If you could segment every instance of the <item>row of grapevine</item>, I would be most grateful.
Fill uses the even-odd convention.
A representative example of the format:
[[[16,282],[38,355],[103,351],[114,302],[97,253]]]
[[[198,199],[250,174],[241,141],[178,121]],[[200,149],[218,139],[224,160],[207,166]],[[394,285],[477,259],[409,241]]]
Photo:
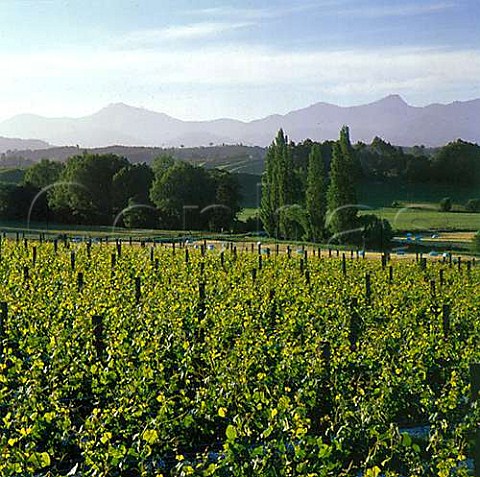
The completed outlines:
[[[468,464],[475,456],[475,437],[480,416],[472,380],[473,363],[480,363],[479,270],[440,262],[361,260],[358,255],[270,253],[253,253],[230,247],[221,252],[203,249],[75,243],[67,245],[6,240],[2,242],[0,264],[1,337],[0,388],[0,475],[56,475],[109,476],[122,475],[347,476],[362,473],[367,476],[471,475]]]

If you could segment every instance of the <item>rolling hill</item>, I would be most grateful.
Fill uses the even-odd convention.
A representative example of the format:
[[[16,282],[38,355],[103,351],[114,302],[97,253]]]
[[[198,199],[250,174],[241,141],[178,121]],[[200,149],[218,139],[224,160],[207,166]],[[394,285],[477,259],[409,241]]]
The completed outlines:
[[[39,150],[46,149],[52,146],[46,142],[41,140],[31,139],[20,139],[16,138],[0,137],[0,153],[4,153],[9,151],[30,150]]]

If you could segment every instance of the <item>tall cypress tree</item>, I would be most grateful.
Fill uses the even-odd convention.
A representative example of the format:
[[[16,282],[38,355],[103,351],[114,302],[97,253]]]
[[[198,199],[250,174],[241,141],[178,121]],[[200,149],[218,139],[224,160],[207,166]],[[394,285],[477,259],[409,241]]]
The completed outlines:
[[[299,188],[300,183],[295,174],[293,156],[293,143],[288,144],[288,139],[281,128],[275,139],[267,151],[265,169],[262,179],[262,195],[260,215],[265,229],[269,235],[292,237],[298,234],[299,219],[293,213],[292,206],[296,205],[295,201],[297,197],[303,197],[303,191]],[[305,228],[302,222],[301,228]]]
[[[348,128],[342,128],[340,139],[333,147],[333,155],[330,167],[330,182],[327,193],[328,208],[330,214],[329,227],[333,234],[342,234],[357,227],[357,201],[354,183],[354,176],[355,172],[352,169],[354,163],[353,154],[350,154],[349,147],[351,148],[348,136]],[[347,235],[343,236],[348,239]]]
[[[341,151],[345,159],[345,163],[348,164],[348,168],[351,176],[354,182],[360,177],[362,176],[362,169],[358,158],[353,147],[352,147],[350,139],[349,126],[343,126],[340,131],[339,142],[341,149]]]
[[[310,239],[317,241],[324,237],[325,219],[327,205],[326,202],[326,188],[325,165],[322,156],[319,144],[314,144],[311,149],[308,160],[307,179],[305,198],[307,212],[308,216],[309,228],[308,234]]]
[[[286,159],[286,154],[287,140],[282,129],[280,129],[275,139],[267,151],[265,171],[262,178],[262,196],[260,216],[265,229],[269,235],[278,235],[280,222],[280,209],[284,204],[286,195],[288,194],[285,180],[287,166]]]
[[[275,212],[277,207],[275,203],[275,189],[276,185],[275,180],[275,146],[273,143],[267,150],[265,162],[265,170],[262,176],[262,191],[260,209],[260,217],[266,232],[271,236],[275,234],[276,224]]]
[[[288,138],[283,135],[283,131],[281,130],[278,137],[277,150],[278,157],[277,161],[278,165],[278,172],[277,176],[279,192],[279,205],[277,214],[279,231],[286,238],[293,236],[295,227],[292,223],[288,209],[294,204],[295,194],[295,180],[293,166],[292,147],[288,142]]]

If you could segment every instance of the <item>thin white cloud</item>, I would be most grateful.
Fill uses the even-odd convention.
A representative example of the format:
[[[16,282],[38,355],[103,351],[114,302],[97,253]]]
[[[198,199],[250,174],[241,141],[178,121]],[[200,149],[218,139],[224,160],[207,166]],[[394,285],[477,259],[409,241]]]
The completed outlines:
[[[290,83],[294,85],[307,83],[367,81],[374,85],[385,78],[394,80],[418,78],[437,78],[438,83],[461,79],[476,80],[480,75],[480,52],[472,50],[451,51],[447,50],[386,48],[377,50],[357,50],[292,52],[262,48],[249,48],[239,45],[228,45],[221,47],[190,49],[113,51],[46,52],[22,54],[0,54],[0,63],[3,67],[0,83],[22,77],[29,79],[95,75],[100,77],[105,75],[126,74],[132,83],[147,77],[167,84],[184,83],[221,84],[231,85],[240,84],[269,84]],[[135,73],[142,73],[136,78]]]
[[[279,18],[298,13],[306,12],[320,8],[333,7],[337,7],[349,3],[348,0],[318,0],[316,1],[306,1],[296,5],[277,5],[266,8],[261,7],[257,8],[250,8],[227,6],[214,7],[187,11],[187,13],[198,15],[210,18],[238,18],[255,21]]]
[[[441,101],[480,96],[480,52],[473,50],[450,50],[385,48],[377,50],[313,51],[292,52],[270,49],[229,45],[221,47],[157,50],[95,51],[91,50],[31,53],[20,55],[1,53],[2,74],[0,78],[0,105],[10,104],[9,109],[13,108],[13,98],[33,104],[37,101],[55,103],[61,97],[67,111],[69,102],[81,98],[101,98],[100,108],[114,94],[114,100],[128,101],[134,95],[136,101],[149,105],[156,94],[170,101],[167,111],[175,115],[176,102],[183,102],[188,106],[200,94],[207,103],[215,101],[220,112],[222,103],[233,105],[237,91],[250,92],[256,99],[243,110],[283,111],[286,97],[309,97],[312,102],[320,100],[344,104],[362,102],[366,98],[379,97],[395,92],[411,97],[426,97]],[[192,111],[194,115],[205,114],[205,111]],[[242,100],[248,102],[248,92]]]
[[[121,42],[123,45],[138,46],[153,44],[166,41],[185,41],[203,39],[210,37],[214,37],[226,32],[253,26],[251,22],[199,22],[182,25],[174,25],[159,29],[151,29],[136,31],[130,33],[123,37]]]
[[[428,4],[415,3],[395,5],[381,5],[357,7],[340,10],[339,14],[368,18],[401,17],[425,15],[438,13],[453,9],[458,6],[457,3],[451,2],[437,2],[435,3],[426,3]]]
[[[299,5],[288,5],[269,8],[251,8],[224,6],[191,10],[184,12],[198,17],[208,19],[208,21],[203,21],[169,26],[161,29],[147,30],[130,33],[120,41],[122,45],[138,46],[157,43],[163,41],[184,41],[202,39],[217,36],[223,33],[259,25],[262,21],[280,18],[297,13],[307,12],[322,6],[329,6],[342,4],[349,0],[320,0],[304,2]]]
[[[194,10],[189,12],[211,18],[240,18],[252,20],[275,19],[298,13],[309,12],[307,11],[318,10],[324,13],[349,15],[376,18],[402,16],[413,16],[437,13],[452,9],[458,6],[458,3],[451,1],[439,1],[431,3],[411,3],[392,5],[372,5],[367,4],[361,5],[351,0],[325,0],[321,1],[304,2],[297,5],[289,5],[277,6],[269,8],[244,8],[240,7],[224,6]]]

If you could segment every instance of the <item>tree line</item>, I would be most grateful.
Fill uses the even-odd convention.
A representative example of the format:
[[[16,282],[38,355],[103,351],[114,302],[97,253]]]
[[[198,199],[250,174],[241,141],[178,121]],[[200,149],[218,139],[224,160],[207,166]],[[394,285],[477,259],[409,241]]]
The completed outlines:
[[[411,148],[404,148],[393,145],[376,136],[370,145],[358,142],[354,147],[358,157],[362,180],[383,180],[398,179],[403,181],[417,183],[446,184],[461,186],[472,186],[480,184],[480,146],[459,139],[440,148],[428,149],[422,146],[415,146]]]
[[[338,243],[354,243],[385,248],[391,239],[392,231],[389,222],[372,215],[359,216],[355,185],[363,174],[358,153],[351,144],[348,126],[343,126],[338,141],[328,141],[324,143],[316,143],[308,140],[299,144],[289,141],[283,130],[279,131],[275,139],[267,151],[265,169],[262,179],[262,194],[260,216],[265,229],[270,236],[287,239],[304,239],[317,242],[329,240]]]
[[[167,155],[156,158],[150,166],[144,163],[132,164],[125,158],[112,154],[92,154],[84,153],[70,158],[64,163],[44,159],[27,170],[22,184],[0,184],[0,217],[7,219],[34,220],[73,224],[112,225],[141,228],[157,228],[218,231],[231,229],[239,209],[240,192],[238,183],[233,175],[225,171],[214,169],[209,170],[176,160]]]

